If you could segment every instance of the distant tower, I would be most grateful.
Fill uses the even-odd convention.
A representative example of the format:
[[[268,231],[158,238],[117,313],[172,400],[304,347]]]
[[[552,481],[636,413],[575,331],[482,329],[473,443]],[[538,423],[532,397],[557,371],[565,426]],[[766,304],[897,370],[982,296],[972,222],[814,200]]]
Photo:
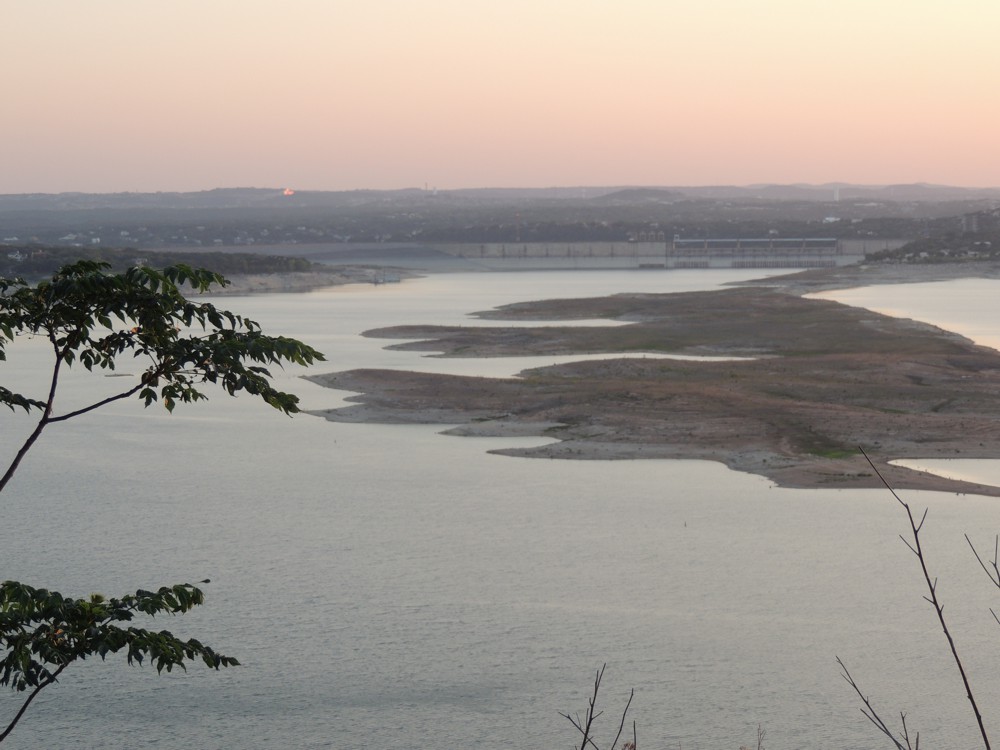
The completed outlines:
[[[833,198],[835,202],[839,203],[840,197],[840,190],[839,186],[835,186],[834,191]]]

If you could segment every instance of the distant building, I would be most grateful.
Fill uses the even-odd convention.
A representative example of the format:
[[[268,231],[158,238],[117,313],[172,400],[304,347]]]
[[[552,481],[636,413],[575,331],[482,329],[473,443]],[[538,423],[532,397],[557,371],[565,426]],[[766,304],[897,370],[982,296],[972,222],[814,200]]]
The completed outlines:
[[[964,233],[977,233],[979,230],[979,214],[966,214],[961,217],[961,231]]]

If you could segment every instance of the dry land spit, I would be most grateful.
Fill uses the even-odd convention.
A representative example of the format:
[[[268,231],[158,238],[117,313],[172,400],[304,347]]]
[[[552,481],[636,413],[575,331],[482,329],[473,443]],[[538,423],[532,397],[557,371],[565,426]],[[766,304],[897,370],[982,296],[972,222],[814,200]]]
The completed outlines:
[[[540,447],[499,451],[513,455],[581,459],[664,458],[708,459],[770,478],[781,486],[854,488],[882,486],[857,448],[862,445],[894,487],[998,495],[999,488],[946,479],[888,464],[900,458],[996,458],[1000,451],[1000,353],[929,325],[893,318],[830,301],[801,298],[799,292],[830,286],[807,274],[794,276],[784,286],[746,287],[717,291],[655,295],[644,294],[524,303],[484,312],[479,316],[511,321],[510,327],[401,326],[370,331],[364,335],[411,340],[395,347],[469,357],[602,353],[707,355],[752,358],[726,361],[627,358],[579,362],[529,370],[510,380],[385,370],[357,370],[308,377],[317,383],[359,393],[351,406],[317,413],[335,421],[460,423],[451,433],[471,435],[542,435],[557,441]],[[559,326],[558,321],[596,318],[628,321],[628,325],[601,327]],[[552,320],[551,327],[520,327],[517,320]]]

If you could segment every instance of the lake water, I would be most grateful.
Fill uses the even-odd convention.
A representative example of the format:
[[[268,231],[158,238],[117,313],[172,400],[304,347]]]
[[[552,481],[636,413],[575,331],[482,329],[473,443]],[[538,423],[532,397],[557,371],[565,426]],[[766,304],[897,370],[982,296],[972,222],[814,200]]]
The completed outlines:
[[[250,400],[213,394],[210,402],[168,414],[127,402],[50,428],[5,493],[0,508],[0,575],[77,596],[211,578],[204,608],[153,624],[200,638],[245,664],[216,674],[203,669],[158,677],[153,669],[127,669],[118,657],[75,665],[41,695],[9,742],[12,748],[96,747],[109,748],[569,748],[577,738],[560,711],[583,712],[596,669],[607,662],[597,740],[608,745],[631,687],[641,747],[718,749],[752,745],[760,723],[770,748],[874,748],[886,745],[868,724],[834,662],[839,655],[888,720],[904,709],[926,747],[975,747],[978,734],[911,555],[896,536],[907,527],[899,506],[884,491],[788,490],[706,461],[575,462],[495,456],[488,449],[532,441],[441,436],[440,427],[337,424],[304,415],[290,419]],[[299,336],[328,354],[317,372],[363,367],[394,367],[458,373],[509,374],[539,359],[449,360],[383,349],[391,341],[359,337],[363,329],[403,323],[478,324],[466,314],[508,302],[555,297],[704,289],[760,271],[446,274],[392,285],[343,287],[306,294],[224,299],[220,304],[259,320],[268,332]],[[990,498],[910,492],[906,498],[930,509],[924,545],[990,727],[1000,732],[997,627],[987,609],[998,599],[965,545],[964,532],[989,549],[1000,524],[1000,504]],[[11,350],[2,383],[26,389],[45,381],[45,349],[38,341]],[[304,382],[295,368],[278,376],[310,409],[335,407],[345,395]],[[118,383],[83,373],[66,381],[66,409]],[[7,414],[0,445],[8,454],[30,423]],[[2,692],[0,717],[13,714],[18,696]],[[961,286],[947,309],[971,303]],[[917,311],[929,296],[923,289],[913,296]]]

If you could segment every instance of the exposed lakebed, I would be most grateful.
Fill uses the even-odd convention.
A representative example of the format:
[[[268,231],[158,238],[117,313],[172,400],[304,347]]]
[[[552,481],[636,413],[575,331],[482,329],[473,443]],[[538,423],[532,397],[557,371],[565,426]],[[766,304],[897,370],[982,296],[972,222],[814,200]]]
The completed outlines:
[[[509,326],[397,326],[366,331],[365,336],[407,340],[395,348],[438,352],[447,357],[638,353],[744,358],[725,361],[686,361],[636,357],[573,362],[527,370],[515,378],[487,378],[391,370],[356,370],[309,377],[316,383],[359,393],[351,406],[324,411],[322,416],[339,421],[454,424],[449,433],[471,435],[539,435],[554,439],[548,444],[503,450],[514,455],[568,458],[674,458],[714,460],[795,487],[876,487],[882,484],[857,448],[862,445],[894,487],[1000,495],[998,488],[942,477],[888,463],[901,458],[993,458],[1000,447],[995,425],[1000,412],[1000,353],[930,325],[895,318],[826,300],[806,299],[778,288],[740,288],[669,294],[633,294],[520,303],[478,314]],[[615,325],[579,327],[559,322],[595,318],[614,320]],[[549,320],[552,325],[518,325],[527,321]]]

